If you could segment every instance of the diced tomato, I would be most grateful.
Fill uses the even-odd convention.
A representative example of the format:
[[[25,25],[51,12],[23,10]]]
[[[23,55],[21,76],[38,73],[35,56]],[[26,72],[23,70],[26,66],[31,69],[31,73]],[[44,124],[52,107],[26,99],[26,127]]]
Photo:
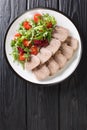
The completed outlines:
[[[25,59],[25,58],[24,54],[19,54],[19,59],[20,61],[24,61]]]
[[[14,40],[18,39],[16,38],[23,36],[19,33],[18,33],[14,35]]]
[[[34,22],[37,23],[39,23],[37,22],[41,19],[42,15],[38,13],[34,15]]]
[[[47,28],[52,28],[52,23],[50,22],[48,23],[47,24]]]
[[[29,24],[29,22],[28,21],[24,21],[23,23],[23,27],[27,30],[28,30],[33,27]]]
[[[23,41],[23,45],[26,47],[28,47],[30,43],[27,39],[24,39]]]
[[[16,33],[14,37],[21,37],[22,35],[20,33]]]
[[[31,54],[36,55],[37,55],[38,51],[38,47],[37,46],[33,46],[29,49],[31,50]]]

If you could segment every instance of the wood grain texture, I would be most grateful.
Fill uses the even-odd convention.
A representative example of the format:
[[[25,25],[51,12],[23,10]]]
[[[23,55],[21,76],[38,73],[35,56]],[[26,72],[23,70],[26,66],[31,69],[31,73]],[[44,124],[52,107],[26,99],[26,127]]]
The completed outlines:
[[[39,86],[38,88],[38,85],[34,86],[31,85],[31,89],[30,87],[30,83],[27,88],[27,126],[28,130],[30,129],[33,130],[33,129],[36,130],[53,130],[55,127],[55,130],[58,130],[58,105],[59,107],[58,101],[59,103],[58,94],[58,88],[57,84],[54,88],[54,86],[49,87],[45,87]]]
[[[62,83],[61,82],[60,95],[60,126],[61,130],[67,130],[65,129],[76,130],[86,130],[87,128],[87,72],[86,74],[87,59],[86,55],[87,49],[87,44],[86,46],[87,38],[86,34],[87,30],[87,23],[86,25],[87,19],[87,2],[86,0],[80,1],[82,0],[63,0],[59,0],[59,9],[69,16],[74,22],[79,30],[82,37],[83,53],[81,61],[78,67],[74,73],[73,73],[71,77]]]
[[[26,82],[17,76],[11,69],[6,60],[4,53],[4,37],[9,24],[11,23],[14,18],[18,16],[18,15],[26,10],[26,1],[20,0],[22,1],[14,0],[4,0],[2,1],[0,0],[0,42],[0,55],[1,53],[0,60],[0,130],[25,130],[26,128],[26,115],[25,117],[26,111]]]
[[[27,9],[29,9],[39,7],[40,8],[41,7],[45,7],[46,9],[46,7],[58,9],[58,0],[27,0]]]

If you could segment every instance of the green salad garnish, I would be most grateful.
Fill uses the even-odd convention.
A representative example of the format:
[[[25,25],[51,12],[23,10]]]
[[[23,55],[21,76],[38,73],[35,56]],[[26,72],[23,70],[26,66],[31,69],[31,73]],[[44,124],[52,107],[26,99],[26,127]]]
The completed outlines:
[[[30,60],[31,53],[33,55],[37,55],[41,47],[45,47],[45,46],[49,45],[50,39],[51,41],[52,33],[56,24],[56,20],[55,20],[54,16],[52,16],[48,14],[35,14],[33,18],[34,19],[28,19],[24,20],[21,24],[20,22],[19,29],[18,28],[17,32],[14,37],[14,38],[11,42],[12,51],[12,55],[15,61],[17,61],[23,64],[27,61]]]

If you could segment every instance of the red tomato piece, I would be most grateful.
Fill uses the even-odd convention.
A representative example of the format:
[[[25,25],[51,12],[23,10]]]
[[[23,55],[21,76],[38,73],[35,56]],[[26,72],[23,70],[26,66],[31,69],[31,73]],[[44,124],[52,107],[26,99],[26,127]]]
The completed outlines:
[[[33,27],[29,24],[29,22],[28,21],[24,21],[23,23],[23,27],[27,30],[28,30]]]
[[[21,37],[22,35],[20,33],[16,33],[15,36],[16,37]]]
[[[37,46],[33,46],[29,49],[31,50],[31,54],[36,55],[37,55],[38,51],[38,47]]]
[[[37,23],[39,23],[37,22],[41,19],[42,15],[38,13],[34,15],[34,22]]]
[[[24,39],[23,41],[23,45],[26,47],[28,47],[30,43],[27,39]]]
[[[25,59],[25,58],[24,54],[19,54],[19,59],[20,61],[24,61]]]
[[[18,33],[14,35],[14,40],[18,39],[16,38],[23,36],[19,33]]]

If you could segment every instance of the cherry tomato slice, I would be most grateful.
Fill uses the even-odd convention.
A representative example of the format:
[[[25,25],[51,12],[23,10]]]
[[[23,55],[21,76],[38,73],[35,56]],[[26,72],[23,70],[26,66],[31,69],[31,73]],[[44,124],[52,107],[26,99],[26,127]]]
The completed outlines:
[[[39,23],[37,22],[41,19],[42,15],[38,13],[34,15],[34,22],[37,23]]]
[[[19,60],[22,61],[26,60],[25,59],[25,58],[24,54],[20,54],[19,56]]]
[[[29,22],[28,21],[24,21],[23,23],[23,27],[27,30],[28,30],[33,27],[29,24]]]
[[[16,33],[14,37],[21,37],[22,35],[20,33]]]
[[[31,50],[31,54],[36,55],[37,55],[38,51],[38,47],[37,46],[33,46],[29,49]]]
[[[26,47],[28,47],[30,43],[27,39],[24,39],[23,41],[23,45]]]
[[[18,39],[16,38],[23,36],[19,33],[18,33],[14,35],[14,40]]]

